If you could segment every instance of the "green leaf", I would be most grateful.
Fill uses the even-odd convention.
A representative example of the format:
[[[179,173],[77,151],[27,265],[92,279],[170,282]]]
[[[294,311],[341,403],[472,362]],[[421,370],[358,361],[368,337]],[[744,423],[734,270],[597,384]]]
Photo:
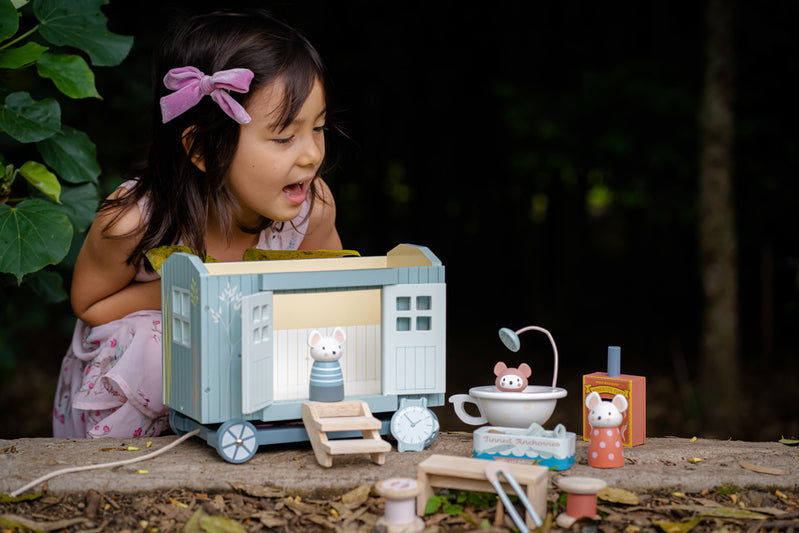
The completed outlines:
[[[453,516],[459,516],[463,511],[463,506],[459,504],[454,504],[447,501],[442,507],[442,511]]]
[[[39,142],[37,147],[45,162],[49,166],[66,182],[75,183],[91,182],[97,184],[101,169],[96,156],[96,146],[86,134],[68,126],[62,126],[62,132]]]
[[[425,507],[424,514],[426,515],[434,513],[440,509],[443,503],[447,501],[445,497],[438,495],[432,495],[427,501]]]
[[[687,533],[697,525],[704,517],[698,516],[686,522],[670,522],[662,520],[653,520],[654,524],[661,528],[664,533]]]
[[[198,508],[184,526],[183,533],[201,533],[200,522],[201,519],[208,516],[202,508]]]
[[[50,98],[39,101],[34,101],[27,92],[15,92],[7,95],[4,106],[0,106],[0,129],[15,139],[23,143],[37,142],[61,132],[61,110],[57,101]]]
[[[100,10],[100,6],[107,4],[107,0],[74,0],[67,2],[60,0],[34,0],[33,7],[34,13],[41,23],[39,30],[40,35],[52,44],[72,46],[84,51],[90,56],[93,65],[102,66],[111,66],[120,64],[128,54],[133,44],[133,38],[112,33],[106,28],[107,18]]]
[[[0,0],[0,41],[10,38],[18,31],[19,25],[19,16],[16,9],[10,0]]]
[[[48,48],[33,42],[29,42],[19,47],[4,50],[0,50],[0,68],[16,69],[35,62]]]
[[[25,278],[25,284],[29,287],[46,303],[58,303],[66,300],[68,297],[67,291],[65,290],[62,276],[57,272],[45,270],[41,270]]]
[[[19,172],[31,185],[53,200],[60,203],[61,186],[56,175],[49,171],[46,166],[41,163],[33,161],[27,161],[20,167]]]
[[[10,193],[10,188],[16,177],[16,173],[14,165],[12,164],[5,165],[3,160],[3,164],[0,168],[0,197],[8,196]],[[0,156],[0,160],[2,160],[2,156]]]
[[[606,487],[597,494],[597,498],[607,502],[629,505],[639,505],[641,502],[637,495],[632,492],[625,489],[610,487]]]
[[[15,207],[11,207],[6,204],[0,204],[0,271],[15,275],[19,284],[24,275],[37,271],[49,264],[56,264],[62,260],[68,252],[73,232],[69,219],[55,204],[43,199],[30,199],[22,202]]]
[[[95,86],[95,80],[93,72],[83,58],[77,55],[65,54],[51,54],[45,53],[36,62],[38,74],[44,78],[52,79],[59,91],[71,98],[78,99],[92,97],[102,99]]]
[[[203,531],[207,533],[246,533],[246,528],[239,522],[224,516],[213,515],[200,518],[199,523]]]
[[[25,494],[15,497],[13,497],[7,494],[0,494],[0,503],[14,503],[24,501],[35,500],[40,498],[45,494],[41,493],[28,493],[30,494]]]
[[[85,183],[77,186],[68,186],[62,187],[60,208],[69,218],[72,224],[74,231],[79,233],[85,231],[93,222],[100,199],[97,187],[90,183]]]

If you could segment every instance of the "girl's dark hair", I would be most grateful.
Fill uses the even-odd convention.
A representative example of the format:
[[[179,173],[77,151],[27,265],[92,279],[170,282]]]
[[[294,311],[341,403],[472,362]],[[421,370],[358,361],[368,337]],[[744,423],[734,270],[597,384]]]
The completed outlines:
[[[310,93],[316,80],[326,86],[324,66],[317,52],[307,39],[294,29],[262,10],[213,11],[178,19],[168,27],[156,51],[153,64],[154,108],[154,134],[147,164],[131,188],[114,199],[103,202],[99,209],[116,211],[108,229],[125,210],[146,195],[150,206],[149,218],[138,231],[143,236],[128,258],[128,264],[136,264],[150,248],[175,243],[180,239],[202,257],[206,254],[205,231],[210,213],[216,213],[223,233],[230,235],[236,201],[228,187],[225,178],[236,150],[239,138],[239,124],[223,112],[210,97],[204,97],[197,105],[165,124],[161,121],[159,99],[170,92],[161,81],[169,69],[191,65],[208,75],[231,68],[248,68],[255,74],[248,93],[229,92],[245,107],[253,93],[279,79],[286,89],[278,123],[284,127],[293,121]],[[265,218],[258,227],[240,228],[255,234],[275,223]],[[192,156],[203,156],[205,172],[200,171],[192,162]],[[314,179],[311,183],[311,203],[319,196]],[[190,133],[184,146],[183,135],[187,129]]]

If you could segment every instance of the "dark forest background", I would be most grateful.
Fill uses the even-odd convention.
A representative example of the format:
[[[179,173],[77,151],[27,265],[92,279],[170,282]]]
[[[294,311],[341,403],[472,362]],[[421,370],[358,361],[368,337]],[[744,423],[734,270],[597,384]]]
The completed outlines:
[[[560,349],[560,385],[570,391],[551,419],[580,434],[581,375],[604,370],[607,345],[621,345],[622,372],[647,376],[648,434],[767,440],[799,434],[799,263],[796,98],[799,75],[798,37],[799,2],[756,3],[730,0],[735,128],[731,167],[738,275],[739,351],[728,354],[740,370],[736,426],[714,425],[719,398],[702,378],[703,297],[698,236],[700,153],[699,115],[706,64],[706,2],[580,2],[405,3],[358,1],[169,2],[112,0],[104,9],[112,32],[136,36],[132,53],[119,68],[95,69],[102,101],[79,101],[64,109],[64,121],[84,129],[97,144],[104,195],[120,182],[121,173],[146,155],[151,120],[149,59],[161,25],[173,8],[260,5],[304,31],[325,58],[331,79],[333,116],[347,136],[330,135],[328,153],[335,164],[326,177],[337,198],[339,231],[345,247],[380,256],[401,242],[427,245],[446,265],[448,289],[448,395],[493,382],[493,363],[531,364],[534,383],[550,383],[553,357],[545,335],[524,333],[520,353],[507,352],[496,334],[500,327],[542,326],[552,333]],[[75,323],[67,302],[43,307],[31,293],[4,285],[4,319],[0,331],[0,437],[49,436],[55,377]],[[445,429],[467,429],[444,407],[436,409]]]

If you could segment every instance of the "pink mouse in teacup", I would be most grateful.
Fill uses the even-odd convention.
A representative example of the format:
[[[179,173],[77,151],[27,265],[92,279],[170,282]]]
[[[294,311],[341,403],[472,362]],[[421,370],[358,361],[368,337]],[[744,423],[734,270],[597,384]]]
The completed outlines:
[[[588,465],[597,468],[610,468],[621,467],[624,463],[620,432],[619,427],[624,419],[622,414],[628,407],[627,399],[621,394],[616,394],[611,401],[602,400],[598,392],[594,391],[587,395],[585,403],[589,410],[588,421],[591,427],[588,454]]]
[[[522,392],[528,387],[528,379],[531,375],[531,368],[526,363],[522,363],[518,368],[510,368],[503,362],[498,362],[493,369],[496,376],[495,385],[498,390],[505,392]]]

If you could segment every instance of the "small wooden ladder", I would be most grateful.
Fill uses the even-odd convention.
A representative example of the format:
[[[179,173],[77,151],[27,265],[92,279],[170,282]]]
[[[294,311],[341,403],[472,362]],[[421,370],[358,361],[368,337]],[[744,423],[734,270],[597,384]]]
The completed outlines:
[[[385,464],[386,453],[391,450],[391,445],[382,439],[379,432],[383,423],[372,415],[367,403],[359,400],[327,402],[304,402],[302,408],[302,418],[317,460],[323,467],[332,467],[332,455],[369,453],[372,461],[379,465]],[[355,431],[360,430],[364,438],[329,439],[326,432]]]

